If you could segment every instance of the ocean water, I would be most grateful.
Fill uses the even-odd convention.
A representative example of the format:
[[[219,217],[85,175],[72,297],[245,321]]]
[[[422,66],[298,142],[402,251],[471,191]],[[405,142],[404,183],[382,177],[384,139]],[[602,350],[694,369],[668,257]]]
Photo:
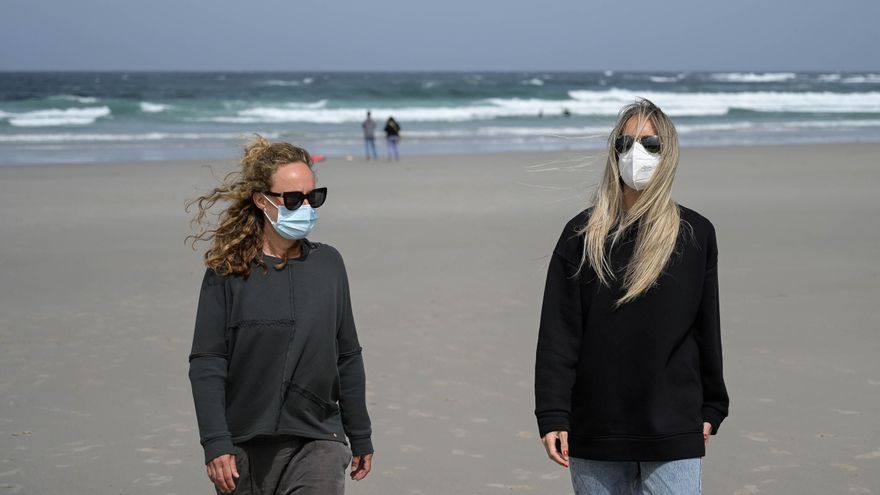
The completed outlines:
[[[249,135],[255,133],[305,146],[314,153],[360,157],[363,151],[360,124],[369,108],[380,124],[391,114],[402,126],[401,154],[445,153],[602,148],[619,108],[641,96],[655,102],[675,120],[683,146],[772,144],[777,143],[880,142],[880,73],[608,72],[520,73],[271,73],[265,72],[195,73],[123,72],[107,73],[0,73],[0,166],[94,161],[234,158]]]

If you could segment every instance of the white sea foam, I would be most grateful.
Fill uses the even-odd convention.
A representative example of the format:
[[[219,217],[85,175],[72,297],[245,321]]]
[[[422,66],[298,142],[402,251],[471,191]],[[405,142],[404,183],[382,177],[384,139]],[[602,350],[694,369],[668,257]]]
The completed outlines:
[[[318,109],[325,108],[327,104],[328,100],[323,99],[313,102],[290,102],[286,104],[288,108],[305,109]]]
[[[686,93],[652,91],[642,92],[619,89],[611,89],[605,91],[579,90],[569,92],[569,99],[561,100],[510,98],[491,98],[460,106],[417,106],[398,108],[372,107],[373,115],[381,119],[391,115],[402,122],[462,122],[514,117],[559,116],[566,110],[578,116],[616,116],[621,107],[641,97],[650,99],[674,117],[689,116],[701,117],[726,115],[733,110],[790,113],[880,113],[880,92],[844,93],[818,92],[754,92]],[[306,123],[329,124],[355,123],[363,120],[363,107],[328,108],[326,99],[312,103],[292,103],[275,106],[263,105],[237,111],[234,115],[228,115],[200,118],[195,121],[244,124],[275,123]]]
[[[880,127],[880,120],[868,119],[870,120],[848,120],[826,121],[800,121],[786,122],[775,125],[780,125],[786,128],[852,128],[875,127]]]
[[[457,139],[482,138],[529,137],[588,137],[599,136],[606,137],[611,127],[592,126],[576,127],[508,127],[487,126],[474,129],[415,130],[407,133],[407,139]]]
[[[302,83],[298,80],[267,80],[261,84],[268,86],[300,86]]]
[[[41,127],[64,126],[77,126],[93,124],[98,118],[109,116],[111,113],[110,107],[105,106],[95,107],[39,110],[20,113],[4,113],[3,118],[7,119],[10,125],[18,127]]]
[[[168,141],[226,140],[247,138],[243,133],[172,133],[153,132],[138,134],[84,134],[74,133],[18,134],[0,135],[0,143],[38,143],[42,144],[63,143],[114,142],[135,142]],[[278,133],[262,133],[266,138],[278,138]]]
[[[744,83],[782,82],[787,81],[798,77],[795,73],[786,72],[782,73],[751,73],[716,73],[709,76],[714,80],[723,82]]]
[[[656,83],[667,83],[680,81],[678,77],[662,76],[651,76],[650,75],[649,80]]]
[[[817,80],[823,82],[835,82],[840,81],[842,77],[840,74],[833,73],[831,74],[824,74],[817,76]]]
[[[303,85],[308,85],[314,83],[314,78],[308,77],[301,80],[282,80],[274,79],[265,81],[261,84],[268,86],[289,86],[293,87]]]
[[[79,103],[88,104],[96,103],[99,99],[95,97],[85,97],[73,95],[62,94],[49,97],[48,99],[51,100],[74,101]]]
[[[644,97],[654,102],[672,116],[703,116],[722,115],[733,109],[766,112],[880,113],[880,92],[844,93],[820,92],[740,92],[706,93],[642,92],[617,89],[606,91],[572,91],[568,94],[580,103],[575,107],[579,111],[586,108],[595,108],[598,115],[615,115],[621,106],[631,102],[638,97]]]
[[[532,79],[521,81],[521,84],[526,85],[538,86],[539,87],[544,85],[544,81],[542,79],[538,78],[532,78]]]
[[[865,75],[850,76],[842,79],[841,82],[847,84],[880,84],[880,74],[867,74]]]
[[[146,102],[140,102],[140,107],[142,112],[147,113],[159,113],[164,111],[171,107],[169,105]]]

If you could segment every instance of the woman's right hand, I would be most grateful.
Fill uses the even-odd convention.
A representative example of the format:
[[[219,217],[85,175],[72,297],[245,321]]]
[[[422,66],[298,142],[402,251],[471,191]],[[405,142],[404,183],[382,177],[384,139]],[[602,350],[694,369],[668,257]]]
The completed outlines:
[[[239,478],[234,455],[230,454],[225,454],[212,459],[206,466],[209,479],[211,480],[219,491],[223,493],[231,493],[235,488],[235,479]]]
[[[568,439],[568,431],[555,431],[549,432],[542,438],[542,442],[550,459],[567,469],[569,466]]]

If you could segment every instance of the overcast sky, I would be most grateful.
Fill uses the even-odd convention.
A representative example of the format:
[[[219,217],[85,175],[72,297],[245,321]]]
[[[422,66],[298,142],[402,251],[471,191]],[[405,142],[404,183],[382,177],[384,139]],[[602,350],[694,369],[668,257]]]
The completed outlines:
[[[418,0],[147,0],[3,0],[0,6],[0,70],[471,70],[750,70],[880,71],[879,0]]]

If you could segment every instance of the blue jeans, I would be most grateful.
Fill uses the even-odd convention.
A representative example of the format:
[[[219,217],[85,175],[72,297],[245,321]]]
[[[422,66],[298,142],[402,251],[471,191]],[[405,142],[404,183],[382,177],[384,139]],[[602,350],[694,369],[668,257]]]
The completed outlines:
[[[399,136],[388,136],[386,139],[387,148],[388,152],[388,160],[391,161],[393,156],[393,160],[399,160],[398,147]]]
[[[371,138],[365,137],[364,142],[365,140],[365,146],[366,158],[368,161],[372,155],[372,159],[377,159],[377,153],[375,143],[375,138]]]
[[[654,495],[693,495],[701,493],[701,478],[702,458],[694,458],[663,462],[597,461],[570,457],[570,469],[575,495],[621,495],[625,494]]]

